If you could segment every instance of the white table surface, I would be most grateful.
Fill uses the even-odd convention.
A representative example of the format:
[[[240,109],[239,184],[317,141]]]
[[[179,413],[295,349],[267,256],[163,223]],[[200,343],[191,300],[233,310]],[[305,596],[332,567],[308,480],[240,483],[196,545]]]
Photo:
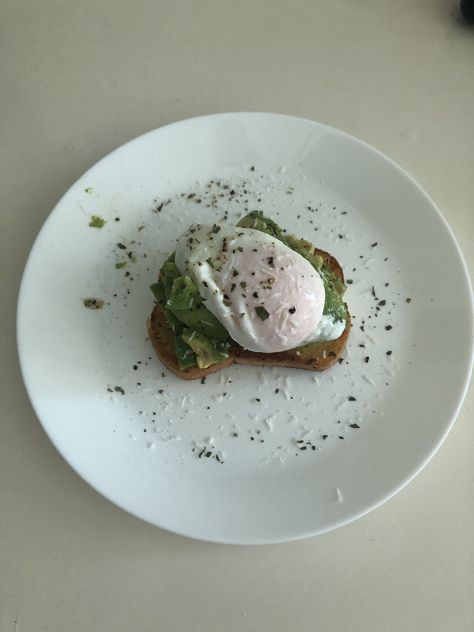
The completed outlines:
[[[316,539],[276,546],[238,547],[212,545],[182,538],[142,523],[106,501],[75,475],[48,441],[27,400],[16,360],[15,313],[20,276],[36,233],[59,197],[83,171],[112,149],[141,133],[173,121],[205,113],[246,110],[273,111],[311,118],[338,127],[376,146],[406,168],[431,195],[454,230],[472,273],[474,258],[474,31],[459,21],[456,2],[367,0],[81,0],[4,0],[0,5],[0,257],[1,317],[0,395],[0,632],[215,631],[468,631],[474,629],[474,437],[472,391],[447,441],[423,473],[393,500],[359,521]]]

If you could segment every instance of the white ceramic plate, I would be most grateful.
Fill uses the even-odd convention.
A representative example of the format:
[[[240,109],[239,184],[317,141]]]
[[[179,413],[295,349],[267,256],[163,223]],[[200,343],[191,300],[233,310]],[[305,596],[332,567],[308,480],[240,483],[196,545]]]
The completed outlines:
[[[412,479],[435,453],[451,427],[462,402],[471,369],[472,312],[470,286],[463,259],[451,231],[432,201],[402,169],[376,150],[342,132],[311,121],[271,114],[235,113],[188,120],[153,131],[119,148],[90,169],[62,198],[42,228],[28,260],[20,292],[18,315],[18,346],[24,381],[37,415],[56,448],[84,479],[118,506],[158,526],[196,538],[227,543],[270,543],[320,534],[357,518],[385,501]],[[289,369],[231,367],[208,378],[206,383],[180,381],[159,364],[146,338],[145,320],[154,303],[149,288],[179,235],[193,221],[216,221],[226,216],[229,224],[252,209],[262,209],[285,228],[337,256],[350,282],[347,298],[355,323],[344,360],[322,374]],[[92,297],[106,301],[103,310],[86,310],[81,300]],[[107,220],[102,229],[88,226],[93,214]]]

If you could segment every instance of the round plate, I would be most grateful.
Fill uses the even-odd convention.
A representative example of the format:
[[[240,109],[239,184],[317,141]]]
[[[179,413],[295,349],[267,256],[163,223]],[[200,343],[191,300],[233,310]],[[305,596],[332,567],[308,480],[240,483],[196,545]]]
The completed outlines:
[[[18,309],[18,346],[24,380],[35,411],[52,442],[74,469],[92,486],[120,507],[160,527],[195,538],[226,543],[265,543],[285,541],[319,534],[358,518],[392,496],[420,471],[444,440],[462,403],[471,370],[472,307],[469,279],[458,246],[441,213],[409,175],[381,153],[347,134],[311,121],[264,113],[233,113],[191,119],[147,133],[111,153],[76,182],[55,207],[36,240],[23,276]],[[344,357],[324,374],[285,368],[232,366],[202,381],[186,382],[169,373],[156,358],[146,335],[145,321],[154,304],[149,288],[179,235],[194,221],[235,223],[246,212],[259,208],[285,228],[336,256],[345,270],[353,328]],[[104,300],[103,309],[86,309],[84,298]]]

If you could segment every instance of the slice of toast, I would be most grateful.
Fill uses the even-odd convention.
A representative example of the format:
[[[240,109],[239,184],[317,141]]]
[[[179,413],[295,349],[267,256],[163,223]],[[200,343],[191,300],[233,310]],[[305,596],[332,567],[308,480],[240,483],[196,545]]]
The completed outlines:
[[[157,304],[147,322],[149,336],[158,357],[164,365],[178,376],[187,380],[199,379],[224,368],[234,363],[244,364],[291,367],[315,371],[322,371],[334,364],[341,355],[345,347],[351,328],[351,321],[349,311],[346,304],[346,327],[340,337],[335,340],[326,342],[314,342],[304,346],[282,352],[272,353],[259,353],[246,350],[235,344],[229,350],[229,357],[223,362],[214,364],[204,370],[196,366],[186,370],[180,369],[175,350],[174,335],[167,322],[161,307]],[[314,253],[320,255],[339,278],[344,281],[343,271],[337,260],[328,253],[315,248]]]

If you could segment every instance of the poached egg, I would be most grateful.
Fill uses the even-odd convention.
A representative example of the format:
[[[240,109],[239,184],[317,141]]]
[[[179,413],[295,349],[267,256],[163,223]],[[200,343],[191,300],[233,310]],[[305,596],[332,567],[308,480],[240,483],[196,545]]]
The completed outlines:
[[[333,340],[341,335],[345,327],[345,321],[335,321],[329,316],[323,315],[325,292],[323,282],[319,274],[305,258],[272,236],[257,230],[232,226],[195,224],[178,240],[175,258],[175,262],[180,274],[189,276],[197,286],[206,307],[224,326],[233,340],[244,348],[255,352],[272,353],[284,351],[318,340]]]

